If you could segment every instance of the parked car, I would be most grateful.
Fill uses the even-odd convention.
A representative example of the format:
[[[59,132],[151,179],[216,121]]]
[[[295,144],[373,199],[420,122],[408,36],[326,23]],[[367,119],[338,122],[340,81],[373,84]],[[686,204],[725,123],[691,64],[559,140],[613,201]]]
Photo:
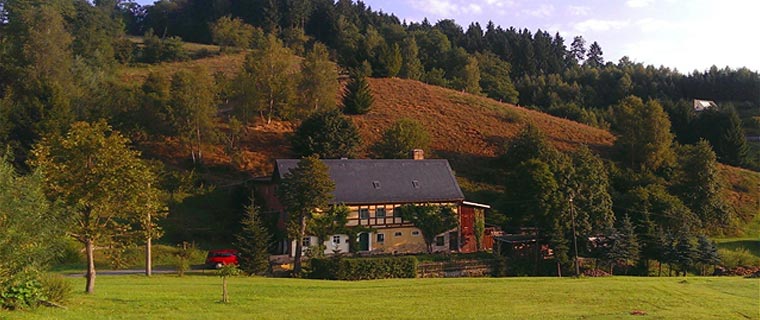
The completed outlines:
[[[207,267],[214,268],[220,268],[224,265],[233,264],[238,265],[238,251],[233,249],[219,249],[217,250],[209,250],[205,263]]]

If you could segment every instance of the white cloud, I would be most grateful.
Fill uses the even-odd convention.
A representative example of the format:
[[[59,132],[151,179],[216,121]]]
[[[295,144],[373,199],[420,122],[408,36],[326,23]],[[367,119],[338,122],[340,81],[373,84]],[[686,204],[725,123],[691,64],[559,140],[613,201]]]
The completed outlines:
[[[535,17],[539,18],[548,17],[552,15],[555,9],[553,5],[549,4],[543,4],[539,6],[539,7],[531,9],[525,9],[521,11],[524,14]]]
[[[646,7],[654,3],[654,0],[629,0],[625,2],[627,6],[633,8],[641,8]]]
[[[406,0],[409,5],[425,14],[443,18],[451,18],[456,15],[461,14],[479,14],[483,13],[483,4],[493,6],[499,7],[513,3],[509,1],[490,0],[476,1],[447,0]]]
[[[584,33],[591,31],[592,32],[601,32],[620,29],[626,27],[630,25],[630,21],[626,20],[610,20],[592,19],[589,19],[579,22],[574,25],[574,29],[579,32]]]
[[[577,16],[585,16],[590,14],[591,10],[591,8],[586,6],[574,6],[572,5],[567,7],[567,11],[570,15]]]

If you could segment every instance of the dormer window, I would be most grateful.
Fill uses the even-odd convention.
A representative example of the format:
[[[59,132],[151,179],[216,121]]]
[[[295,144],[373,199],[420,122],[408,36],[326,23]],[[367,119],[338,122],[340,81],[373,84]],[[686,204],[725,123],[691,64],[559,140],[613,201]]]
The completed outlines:
[[[380,189],[381,186],[379,181],[374,181],[372,182],[374,189]]]
[[[415,189],[419,189],[420,187],[419,181],[417,180],[412,180],[412,184]]]

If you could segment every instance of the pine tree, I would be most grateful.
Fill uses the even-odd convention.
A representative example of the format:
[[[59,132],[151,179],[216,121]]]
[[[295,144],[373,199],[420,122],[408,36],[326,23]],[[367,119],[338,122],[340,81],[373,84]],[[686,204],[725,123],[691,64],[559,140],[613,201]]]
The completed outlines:
[[[584,65],[587,65],[591,67],[598,68],[604,66],[603,52],[599,44],[595,40],[589,48],[586,61],[585,61]]]
[[[681,232],[676,243],[675,248],[676,258],[676,262],[684,276],[686,276],[688,269],[692,267],[696,261],[698,257],[698,252],[696,251],[691,238],[688,232]]]
[[[271,236],[263,223],[259,208],[252,204],[247,206],[244,218],[241,222],[242,228],[240,233],[235,236],[235,246],[238,250],[240,254],[239,259],[239,265],[242,270],[250,275],[259,274],[266,272],[269,266],[269,256],[268,247],[271,241]]]
[[[634,262],[639,259],[640,252],[640,248],[635,230],[629,216],[625,215],[618,228],[616,233],[613,238],[612,246],[608,254],[608,259],[615,264],[623,264],[625,267],[625,273],[627,274],[628,267]]]
[[[295,259],[293,272],[295,276],[300,276],[301,270],[301,261],[303,249],[302,243],[306,234],[307,226],[314,213],[321,208],[326,208],[332,196],[335,185],[329,175],[329,168],[316,156],[310,156],[299,161],[297,166],[289,171],[282,181],[278,190],[278,195],[286,209],[290,219],[289,238],[296,242]]]
[[[707,236],[703,235],[699,235],[698,240],[697,252],[698,252],[697,260],[696,261],[701,264],[701,275],[706,275],[706,267],[715,265],[720,263],[720,258],[717,252],[717,248],[714,242],[709,240]]]
[[[398,44],[394,44],[391,46],[383,46],[380,55],[380,62],[382,66],[383,70],[383,75],[387,77],[395,77],[399,73],[403,63],[403,60],[401,50]]]
[[[347,87],[347,92],[343,99],[344,113],[354,115],[365,114],[371,110],[374,99],[368,83],[364,77],[352,78]]]
[[[400,72],[400,77],[413,80],[420,80],[422,77],[424,72],[422,64],[419,57],[419,49],[414,37],[408,37],[404,39],[402,51],[403,63]]]

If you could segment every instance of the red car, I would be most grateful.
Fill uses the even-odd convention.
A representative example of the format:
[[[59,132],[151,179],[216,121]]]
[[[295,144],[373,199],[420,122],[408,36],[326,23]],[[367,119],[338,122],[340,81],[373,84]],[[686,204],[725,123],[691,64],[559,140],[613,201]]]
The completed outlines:
[[[238,251],[233,249],[221,249],[217,250],[211,250],[209,251],[205,262],[207,266],[215,268],[221,268],[223,265],[232,264],[238,265]]]

